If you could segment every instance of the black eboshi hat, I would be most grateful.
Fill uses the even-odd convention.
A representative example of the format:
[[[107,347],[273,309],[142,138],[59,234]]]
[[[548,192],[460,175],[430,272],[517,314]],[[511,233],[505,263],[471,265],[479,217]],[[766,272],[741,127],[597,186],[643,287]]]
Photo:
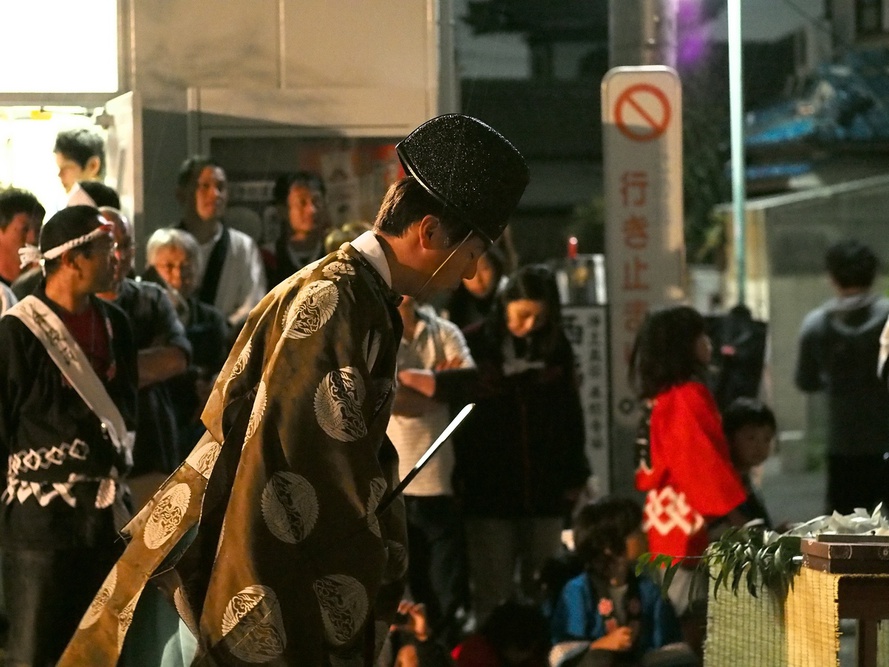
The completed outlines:
[[[414,177],[427,191],[450,210],[461,215],[473,230],[490,243],[494,242],[504,230],[529,181],[529,171],[523,157],[509,141],[488,125],[474,118],[461,114],[447,114],[432,119],[419,126],[396,146],[396,152],[407,173]]]

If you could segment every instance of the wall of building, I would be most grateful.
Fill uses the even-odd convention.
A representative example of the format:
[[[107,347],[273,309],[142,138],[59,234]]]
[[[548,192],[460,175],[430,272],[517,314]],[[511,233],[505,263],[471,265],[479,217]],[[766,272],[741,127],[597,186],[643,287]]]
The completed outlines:
[[[141,106],[143,210],[136,210],[138,235],[142,241],[155,229],[178,219],[179,212],[173,193],[178,166],[189,153],[210,151],[213,137],[257,137],[293,135],[401,137],[429,117],[458,108],[458,92],[454,77],[451,0],[368,0],[358,3],[331,3],[324,0],[256,0],[246,3],[223,0],[120,0],[125,89],[137,91]],[[240,153],[248,159],[252,153],[247,144]]]
[[[799,469],[819,458],[823,450],[825,415],[823,397],[807,395],[796,389],[794,382],[799,328],[806,313],[835,295],[824,268],[824,255],[829,246],[842,239],[853,238],[867,244],[880,258],[882,270],[874,290],[884,294],[889,286],[889,247],[886,243],[887,220],[883,212],[889,209],[889,177],[882,176],[792,194],[749,201],[747,207],[747,302],[755,316],[768,322],[769,334],[768,370],[763,395],[775,408],[783,447],[782,462],[787,469]],[[735,276],[734,251],[731,247],[728,254],[731,260],[725,282],[727,289],[726,306],[734,305],[737,281]]]
[[[427,115],[437,108],[439,69],[450,65],[439,57],[440,31],[450,29],[449,2],[432,0],[369,0],[359,3],[332,3],[321,0],[254,0],[248,3],[236,3],[225,0],[179,0],[174,4],[163,0],[128,0],[126,11],[129,23],[129,86],[139,90],[147,107],[186,111],[185,91],[190,88],[222,88],[236,90],[294,90],[375,89],[382,95],[405,88],[422,91],[429,107],[419,110]]]

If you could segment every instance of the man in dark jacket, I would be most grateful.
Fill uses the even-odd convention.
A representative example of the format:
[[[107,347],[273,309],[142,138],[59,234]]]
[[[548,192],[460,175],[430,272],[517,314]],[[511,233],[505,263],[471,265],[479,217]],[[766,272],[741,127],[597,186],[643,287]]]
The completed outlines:
[[[878,267],[878,259],[868,247],[855,240],[844,240],[830,247],[826,255],[826,266],[837,296],[809,313],[801,325],[795,383],[804,392],[826,391],[828,405],[827,470],[827,510],[849,513],[859,506],[870,510],[884,498],[889,480],[883,458],[889,447],[889,392],[877,375],[880,334],[889,316],[889,299],[870,293]]]
[[[186,371],[193,352],[184,328],[163,288],[155,284],[134,280],[127,277],[132,271],[135,254],[133,225],[119,210],[104,206],[99,209],[103,218],[113,225],[117,261],[113,279],[108,289],[97,295],[122,309],[129,318],[138,352],[139,388],[139,418],[130,481],[135,509],[141,507],[157,488],[179,465],[187,452],[180,449],[173,401],[165,382]]]
[[[127,318],[120,309],[95,297],[111,283],[116,265],[112,228],[92,206],[73,206],[56,213],[42,229],[39,250],[31,245],[28,259],[41,262],[47,276],[33,293],[15,305],[0,320],[0,459],[6,463],[6,482],[0,505],[0,544],[3,550],[3,585],[11,622],[6,651],[7,665],[54,665],[122,549],[117,532],[129,517],[122,477],[131,465],[133,434],[136,418],[136,352]]]

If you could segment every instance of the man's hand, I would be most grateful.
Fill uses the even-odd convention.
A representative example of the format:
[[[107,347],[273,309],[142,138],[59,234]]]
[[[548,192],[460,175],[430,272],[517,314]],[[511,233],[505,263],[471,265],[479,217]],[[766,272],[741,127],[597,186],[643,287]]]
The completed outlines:
[[[447,359],[443,361],[438,363],[435,367],[436,372],[437,371],[455,369],[463,367],[464,360],[460,357],[455,357],[451,359]]]
[[[414,635],[417,641],[423,642],[429,638],[429,632],[425,609],[425,605],[407,600],[402,600],[398,606],[396,623],[391,626],[390,630],[399,630]]]
[[[435,392],[435,377],[433,371],[422,369],[406,369],[398,372],[397,377],[399,384],[415,391],[427,397],[431,398]]]
[[[591,643],[590,649],[601,649],[620,652],[627,651],[631,649],[633,642],[633,634],[631,628],[627,626],[620,626],[599,639]]]

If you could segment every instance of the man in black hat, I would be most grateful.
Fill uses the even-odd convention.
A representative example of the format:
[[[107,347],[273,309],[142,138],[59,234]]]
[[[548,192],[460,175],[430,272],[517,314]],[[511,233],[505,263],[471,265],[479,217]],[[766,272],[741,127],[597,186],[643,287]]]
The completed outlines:
[[[0,516],[0,544],[3,550],[3,586],[11,621],[6,649],[7,665],[54,665],[121,551],[117,532],[129,518],[121,478],[130,466],[136,407],[136,354],[125,313],[95,297],[95,293],[108,288],[115,267],[113,229],[92,206],[73,206],[56,213],[41,230],[40,247],[26,246],[27,261],[40,261],[47,276],[33,294],[14,305],[0,320],[0,458],[8,462]]]
[[[394,618],[406,571],[404,504],[399,499],[378,515],[376,510],[397,484],[397,454],[385,435],[394,395],[396,355],[402,324],[396,307],[402,294],[421,297],[471,277],[480,254],[501,233],[529,178],[523,158],[508,141],[480,121],[457,114],[436,118],[419,127],[396,148],[409,176],[392,185],[383,201],[373,230],[295,273],[264,298],[249,317],[221,373],[202,416],[207,432],[183,466],[169,479],[130,526],[131,543],[117,568],[142,574],[111,581],[95,599],[95,621],[81,631],[66,652],[60,665],[114,664],[119,653],[120,617],[140,594],[145,578],[166,560],[165,574],[154,578],[171,596],[181,617],[198,639],[196,665],[271,662],[290,665],[369,665]],[[175,565],[169,554],[182,554]]]

